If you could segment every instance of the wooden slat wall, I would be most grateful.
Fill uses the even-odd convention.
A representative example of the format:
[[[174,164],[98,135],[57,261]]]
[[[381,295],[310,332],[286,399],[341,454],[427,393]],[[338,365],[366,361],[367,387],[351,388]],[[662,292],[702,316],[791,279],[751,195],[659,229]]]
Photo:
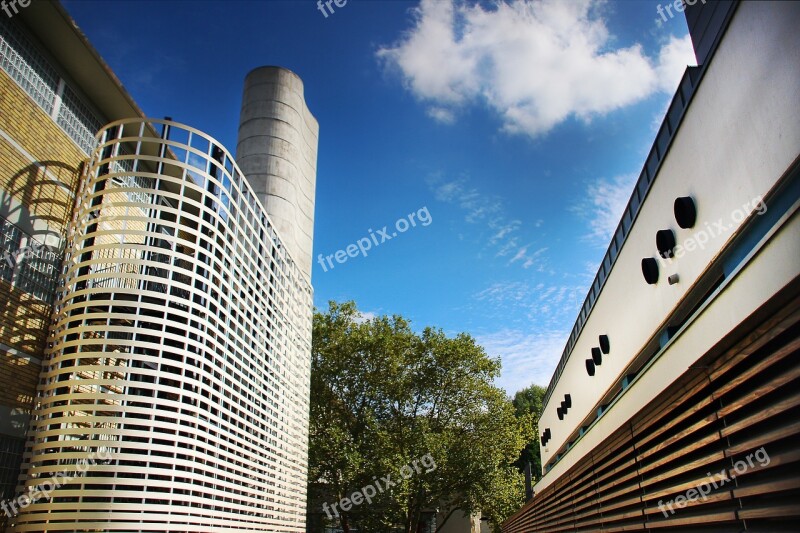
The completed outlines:
[[[711,352],[595,450],[503,524],[503,533],[575,531],[640,531],[644,530],[707,531],[715,530],[746,531],[800,531],[800,345],[800,302],[795,283],[791,286],[792,301],[768,304],[749,322],[717,346],[735,346]],[[693,501],[670,507],[666,504],[698,487],[707,493],[704,499],[698,492]]]

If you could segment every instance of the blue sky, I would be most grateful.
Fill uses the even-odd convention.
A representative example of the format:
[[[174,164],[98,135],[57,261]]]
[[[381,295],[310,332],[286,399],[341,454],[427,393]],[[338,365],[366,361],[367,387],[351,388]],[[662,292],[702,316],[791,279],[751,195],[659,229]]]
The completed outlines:
[[[332,269],[314,265],[315,305],[325,309],[328,300],[354,300],[365,314],[400,314],[412,320],[413,327],[436,326],[451,334],[467,331],[504,364],[498,384],[511,393],[532,383],[547,385],[588,287],[685,66],[695,63],[682,14],[658,24],[657,1],[532,1],[476,2],[472,0],[395,1],[350,0],[324,17],[313,0],[271,1],[164,1],[156,2],[67,0],[64,5],[148,116],[167,116],[207,132],[235,152],[242,82],[246,72],[260,65],[279,65],[297,72],[305,82],[306,101],[320,124],[314,254],[330,255],[382,228],[426,207],[431,219]]]

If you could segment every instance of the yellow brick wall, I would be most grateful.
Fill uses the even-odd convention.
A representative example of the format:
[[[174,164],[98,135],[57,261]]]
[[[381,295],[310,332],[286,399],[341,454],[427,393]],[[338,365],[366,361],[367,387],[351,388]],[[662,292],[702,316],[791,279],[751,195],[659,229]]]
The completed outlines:
[[[45,112],[34,103],[4,71],[0,70],[0,128],[25,150],[41,165],[47,167],[48,172],[74,193],[77,186],[80,164],[88,158],[51,119]],[[35,166],[4,139],[0,138],[0,187],[19,201],[39,217],[45,218],[54,229],[63,230],[71,218],[73,202],[66,190],[51,181],[39,167]]]
[[[80,165],[88,158],[51,119],[44,111],[35,104],[4,71],[0,70],[0,128],[39,163],[47,168],[52,176],[65,185],[66,189],[52,182],[48,176],[10,143],[0,136],[0,188],[24,205],[34,216],[46,220],[51,228],[65,234],[72,215],[73,200],[68,191],[74,194],[78,183]],[[50,306],[0,279],[0,343],[41,359],[43,355],[51,311]],[[11,407],[30,407],[35,393],[40,366],[11,355],[0,348],[0,405]]]
[[[51,306],[12,286],[6,280],[0,280],[0,343],[42,360],[47,336],[51,313]],[[0,348],[0,406],[23,407],[29,408],[32,404],[41,365],[37,363],[30,363],[11,354]]]
[[[47,336],[47,331],[51,310],[50,306],[11,286],[8,282],[0,279],[0,342],[34,356],[42,358]],[[30,362],[0,349],[0,406],[28,409],[32,408],[41,366],[38,362]]]

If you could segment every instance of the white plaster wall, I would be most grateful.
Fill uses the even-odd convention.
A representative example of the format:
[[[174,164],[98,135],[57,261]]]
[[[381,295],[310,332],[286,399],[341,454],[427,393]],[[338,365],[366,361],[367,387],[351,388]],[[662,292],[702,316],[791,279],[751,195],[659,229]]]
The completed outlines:
[[[542,451],[542,464],[546,464],[594,406],[600,397],[619,379],[624,368],[640,350],[735,231],[735,227],[720,237],[711,239],[704,249],[690,250],[667,266],[660,261],[660,277],[657,285],[646,285],[639,266],[643,257],[658,257],[654,239],[656,230],[673,228],[679,244],[720,219],[733,226],[732,213],[758,196],[767,193],[798,155],[800,144],[800,64],[796,51],[800,49],[800,2],[742,2],[699,88],[643,207],[542,416],[540,429],[551,428],[552,439]],[[798,271],[800,253],[796,248],[783,248],[771,263],[760,267],[761,276],[750,275],[749,285],[724,311],[715,305],[724,315],[680,340],[684,344],[701,333],[706,337],[694,341],[683,351],[673,348],[660,364],[664,370],[651,369],[646,389],[639,384],[625,394],[625,404],[638,409],[680,375],[692,358],[699,357],[710,339],[708,332],[718,332],[714,340],[730,329],[781,286],[779,282],[792,278]],[[617,404],[536,487],[541,490],[599,442],[636,410],[624,410]],[[693,229],[679,229],[673,215],[673,199],[689,195],[695,198],[698,209],[697,223]],[[608,334],[612,348],[593,378],[588,376],[584,363],[601,334]],[[571,394],[573,406],[563,421],[559,421],[555,410],[567,393]],[[680,283],[670,286],[665,278],[674,272],[680,275]],[[782,240],[797,240],[796,222],[794,234],[787,236],[784,230]]]

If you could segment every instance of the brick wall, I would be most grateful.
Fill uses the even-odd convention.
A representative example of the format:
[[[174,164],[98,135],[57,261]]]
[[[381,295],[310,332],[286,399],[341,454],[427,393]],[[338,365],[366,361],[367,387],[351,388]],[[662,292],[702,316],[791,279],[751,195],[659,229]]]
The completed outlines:
[[[79,176],[79,169],[86,156],[34,101],[28,97],[6,73],[0,70],[0,129],[35,160],[36,164],[0,134],[0,187],[5,197],[11,196],[38,219],[46,221],[50,228],[64,235],[72,215],[73,199]],[[51,310],[50,306],[4,281],[0,280],[0,343],[41,359],[45,345]],[[0,408],[29,408],[32,404],[38,379],[39,365],[12,355],[0,347]]]
[[[6,73],[0,70],[0,128],[35,159],[37,163],[47,168],[49,176],[0,136],[0,187],[23,204],[38,217],[44,218],[55,229],[63,231],[72,216],[73,201],[68,191],[74,192],[78,181],[80,164],[88,158],[53,121],[49,116],[30,99]],[[51,176],[62,184],[52,183]]]

